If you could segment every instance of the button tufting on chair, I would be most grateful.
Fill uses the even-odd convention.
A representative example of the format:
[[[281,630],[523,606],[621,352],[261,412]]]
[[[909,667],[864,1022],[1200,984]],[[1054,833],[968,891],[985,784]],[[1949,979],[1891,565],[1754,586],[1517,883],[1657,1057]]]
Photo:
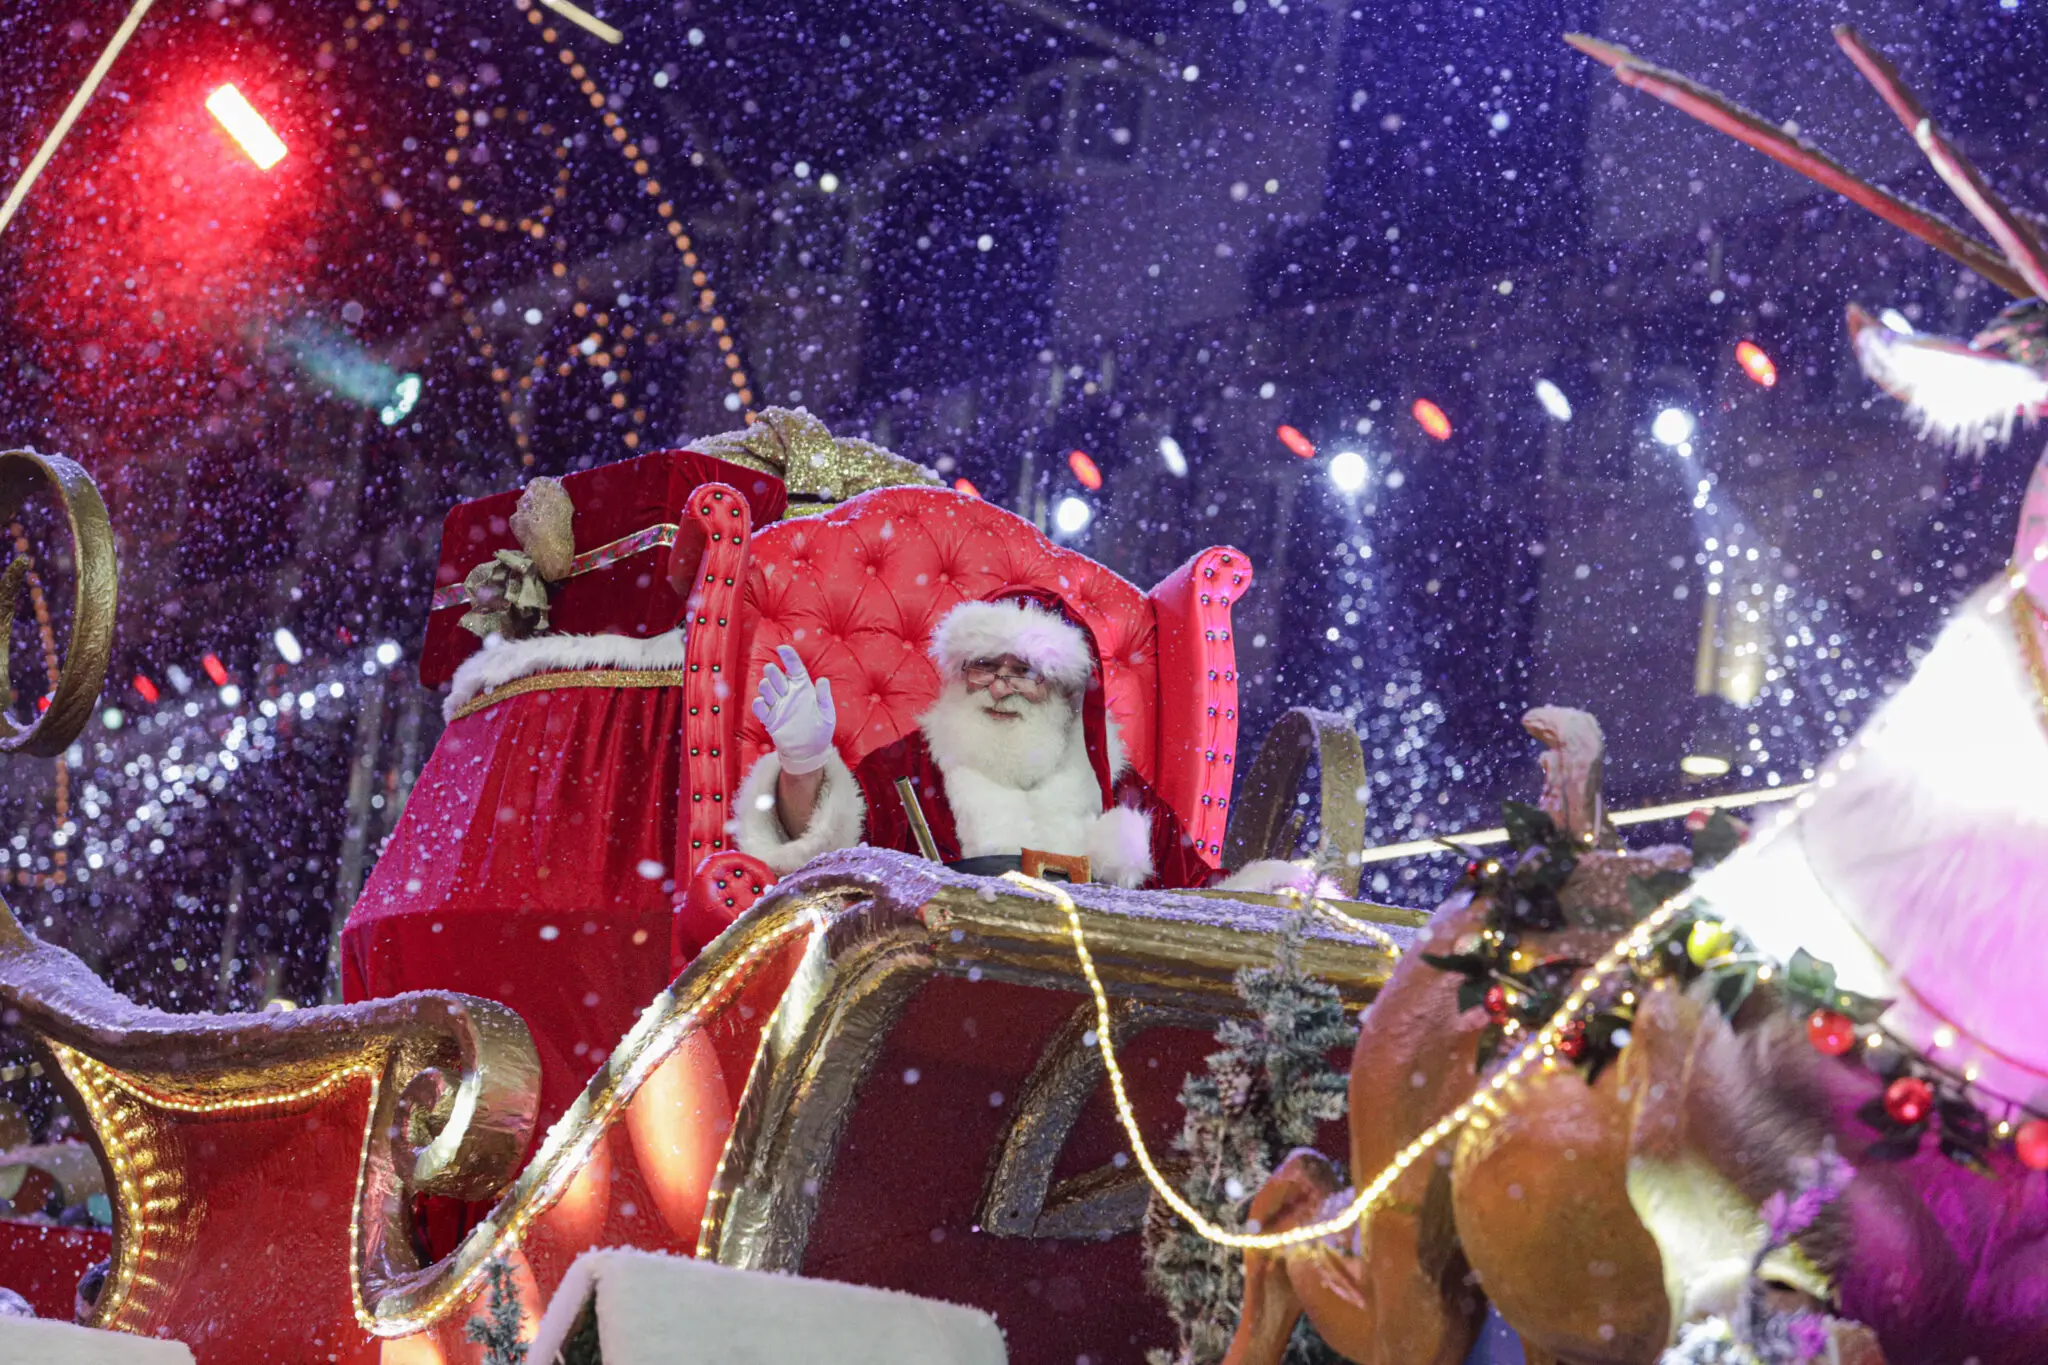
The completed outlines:
[[[870,493],[818,517],[761,528],[747,541],[743,607],[734,614],[738,653],[735,670],[748,698],[778,645],[794,645],[814,675],[834,682],[840,753],[850,765],[910,732],[937,694],[940,679],[926,652],[931,628],[952,606],[1011,588],[1038,588],[1059,593],[1091,625],[1105,661],[1106,700],[1132,764],[1177,811],[1206,858],[1220,847],[1228,770],[1201,754],[1235,742],[1235,661],[1227,634],[1229,602],[1197,603],[1200,579],[1235,561],[1236,552],[1208,549],[1147,594],[1087,558],[1055,545],[1026,521],[985,502],[946,490],[904,488]],[[767,736],[745,705],[724,714],[742,773],[770,749]],[[1212,719],[1220,706],[1230,719]]]

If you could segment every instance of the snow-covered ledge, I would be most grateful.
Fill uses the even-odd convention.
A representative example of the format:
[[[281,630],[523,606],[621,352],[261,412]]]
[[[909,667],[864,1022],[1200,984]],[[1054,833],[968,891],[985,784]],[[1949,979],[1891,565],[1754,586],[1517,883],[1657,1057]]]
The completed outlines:
[[[0,1315],[0,1361],[39,1365],[194,1365],[194,1356],[186,1346],[177,1342],[145,1338],[125,1333],[90,1329],[55,1320]]]
[[[683,669],[685,663],[686,631],[681,627],[645,639],[621,635],[543,634],[527,640],[507,641],[495,635],[458,667],[444,705],[444,717],[450,720],[472,699],[496,690],[517,679],[540,673],[596,669],[647,670]]]
[[[586,1251],[568,1270],[527,1351],[533,1365],[551,1365],[592,1302],[604,1365],[672,1365],[685,1341],[691,1360],[747,1361],[752,1365],[1005,1365],[1007,1354],[999,1327],[981,1311],[895,1292],[772,1273],[738,1270],[696,1260],[627,1249]]]

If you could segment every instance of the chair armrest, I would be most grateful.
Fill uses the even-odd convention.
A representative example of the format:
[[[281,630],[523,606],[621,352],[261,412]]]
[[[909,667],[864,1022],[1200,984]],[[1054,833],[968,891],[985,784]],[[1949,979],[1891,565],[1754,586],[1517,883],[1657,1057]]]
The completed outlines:
[[[738,726],[742,666],[741,602],[748,560],[752,516],[746,499],[728,484],[708,483],[693,491],[682,512],[693,542],[701,544],[685,616],[687,624],[682,818],[679,822],[674,873],[679,902],[686,898],[692,876],[706,856],[729,848],[730,803],[739,779]]]
[[[1154,611],[1158,654],[1157,761],[1153,789],[1178,815],[1199,856],[1211,866],[1221,867],[1237,738],[1238,685],[1230,606],[1248,590],[1254,573],[1245,553],[1228,546],[1203,550],[1148,593]]]
[[[673,922],[671,944],[671,975],[679,975],[708,943],[754,905],[776,881],[776,873],[760,860],[737,850],[725,850],[705,857],[692,878]]]

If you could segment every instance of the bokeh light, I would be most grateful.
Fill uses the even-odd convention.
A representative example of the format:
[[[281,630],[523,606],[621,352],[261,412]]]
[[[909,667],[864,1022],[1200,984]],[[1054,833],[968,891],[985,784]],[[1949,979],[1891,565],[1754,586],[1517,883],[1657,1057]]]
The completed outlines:
[[[1452,434],[1453,428],[1448,415],[1434,402],[1426,398],[1417,398],[1411,406],[1411,412],[1414,418],[1427,434],[1438,441],[1447,441]]]

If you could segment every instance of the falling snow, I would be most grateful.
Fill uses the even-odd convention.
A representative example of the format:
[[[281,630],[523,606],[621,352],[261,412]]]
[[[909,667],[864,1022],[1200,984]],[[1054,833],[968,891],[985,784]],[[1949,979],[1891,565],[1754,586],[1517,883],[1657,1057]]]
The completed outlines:
[[[456,502],[736,427],[749,408],[798,405],[939,470],[1147,588],[1211,543],[1242,548],[1257,578],[1235,613],[1242,753],[1291,705],[1338,713],[1362,736],[1369,843],[1476,827],[1537,780],[1520,713],[1543,702],[1589,708],[1605,725],[1615,807],[1802,782],[1909,668],[1947,608],[2001,567],[2038,432],[1970,454],[1931,441],[1859,371],[1841,317],[1858,300],[1894,329],[1969,337],[2005,300],[1939,255],[1613,80],[1555,36],[1586,25],[1745,99],[1842,160],[1949,210],[1910,142],[1832,62],[1833,5],[1606,7],[1566,4],[1338,8],[1289,0],[1078,4],[1071,24],[1041,6],[914,0],[898,5],[611,4],[617,47],[528,0],[468,9],[381,0],[276,6],[228,1],[156,9],[0,235],[0,443],[72,454],[107,492],[123,556],[115,661],[91,726],[61,763],[13,759],[0,784],[0,867],[23,920],[142,1002],[181,1011],[328,999],[332,941],[443,725],[416,672],[444,513]],[[2048,210],[2048,145],[2034,89],[2048,29],[2024,3],[1933,18],[1893,54],[1957,137],[2021,201]],[[0,183],[14,184],[119,20],[33,0],[0,14],[11,79],[0,97]],[[21,523],[58,641],[68,628],[68,550],[60,526],[34,508]],[[1454,860],[1428,856],[1371,864],[1365,894],[1427,904]],[[37,618],[25,603],[15,620],[10,685],[20,720],[49,688]],[[229,83],[286,149],[266,171],[207,107]],[[47,1093],[0,1080],[0,1102],[49,1118]]]

